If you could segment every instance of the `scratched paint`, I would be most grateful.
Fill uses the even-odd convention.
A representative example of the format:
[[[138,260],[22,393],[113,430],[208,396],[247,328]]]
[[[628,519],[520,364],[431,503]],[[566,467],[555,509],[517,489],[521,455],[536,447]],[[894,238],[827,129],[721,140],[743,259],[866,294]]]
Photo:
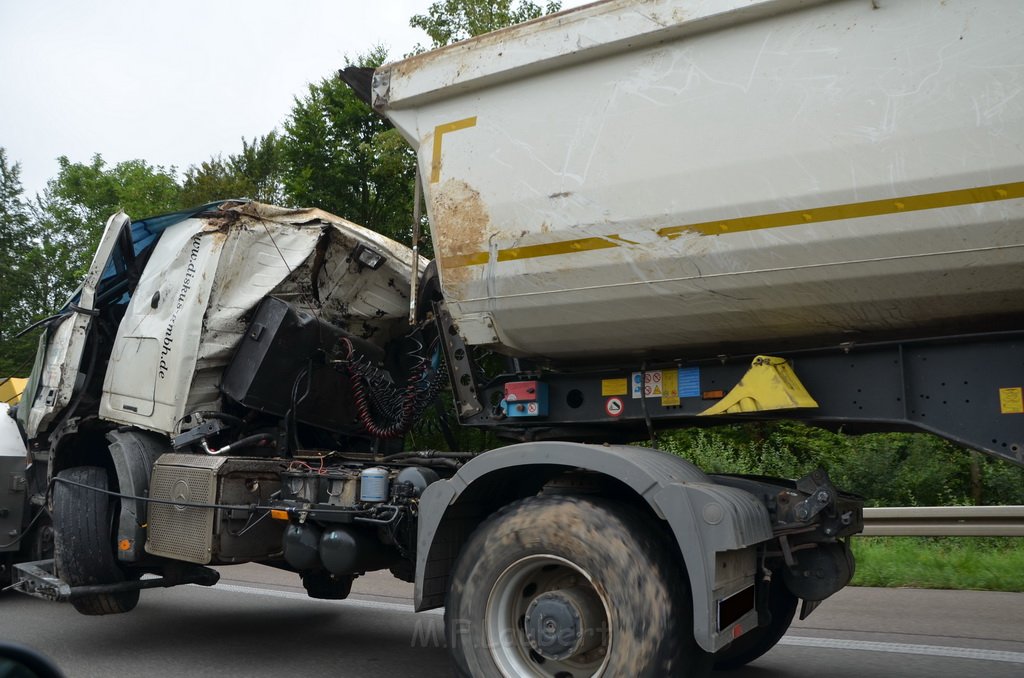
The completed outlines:
[[[501,338],[500,350],[565,358],[652,352],[695,353],[780,343],[860,341],[917,333],[991,328],[1024,313],[1024,200],[1015,195],[923,205],[917,196],[966,194],[1024,183],[1024,43],[1019,38],[1024,22],[1013,0],[882,3],[879,9],[858,0],[808,4],[787,0],[740,0],[698,4],[674,0],[604,2],[579,9],[392,66],[387,97],[377,105],[415,145],[439,126],[475,116],[473,131],[443,149],[444,181],[426,188],[430,206],[449,180],[473,186],[474,209],[487,214],[486,227],[469,227],[454,204],[430,214],[434,241],[449,279],[460,279],[451,308],[456,320],[488,313]],[[756,228],[758,215],[776,215],[783,227]],[[420,167],[430,167],[433,147],[419,147]],[[860,204],[866,212],[851,217],[844,209]]]

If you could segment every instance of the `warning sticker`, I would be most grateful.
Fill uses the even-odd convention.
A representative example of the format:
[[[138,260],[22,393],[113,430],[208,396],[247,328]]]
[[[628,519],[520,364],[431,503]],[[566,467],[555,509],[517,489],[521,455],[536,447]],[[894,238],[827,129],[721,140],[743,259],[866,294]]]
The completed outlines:
[[[678,369],[632,373],[630,381],[632,398],[660,398],[663,406],[679,406],[681,398],[700,397],[700,369],[696,367],[685,367]]]
[[[999,389],[1000,410],[1002,414],[1024,414],[1024,390],[1020,386],[1015,388],[1003,388]]]
[[[662,387],[661,404],[663,407],[678,406],[680,403],[678,384],[678,370],[664,370],[662,373]]]
[[[601,384],[601,396],[623,396],[628,394],[629,390],[629,384],[627,378],[618,378],[614,379],[602,379]]]
[[[664,379],[662,371],[650,371],[645,373],[636,372],[632,374],[632,398],[660,398],[663,393],[663,383]]]
[[[621,399],[616,397],[612,397],[607,399],[605,406],[606,413],[610,416],[617,417],[621,415],[623,410],[623,403]]]

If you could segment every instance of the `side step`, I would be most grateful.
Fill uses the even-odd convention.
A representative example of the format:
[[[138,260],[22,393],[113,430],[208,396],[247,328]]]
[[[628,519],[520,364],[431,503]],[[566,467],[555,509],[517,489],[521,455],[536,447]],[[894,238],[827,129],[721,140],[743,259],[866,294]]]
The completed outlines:
[[[127,581],[104,585],[71,586],[57,577],[54,572],[54,559],[14,564],[14,589],[32,596],[56,602],[64,602],[91,595],[155,588],[165,588],[185,584],[195,584],[203,586],[211,586],[217,583],[221,573],[207,567],[193,565],[172,569],[165,576]]]

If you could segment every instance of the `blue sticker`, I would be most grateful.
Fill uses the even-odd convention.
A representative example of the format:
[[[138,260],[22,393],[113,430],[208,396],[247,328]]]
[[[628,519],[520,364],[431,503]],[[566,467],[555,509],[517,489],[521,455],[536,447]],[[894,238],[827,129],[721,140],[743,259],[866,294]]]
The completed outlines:
[[[701,395],[700,386],[700,369],[697,367],[678,368],[678,394],[680,398],[689,397],[698,397]]]

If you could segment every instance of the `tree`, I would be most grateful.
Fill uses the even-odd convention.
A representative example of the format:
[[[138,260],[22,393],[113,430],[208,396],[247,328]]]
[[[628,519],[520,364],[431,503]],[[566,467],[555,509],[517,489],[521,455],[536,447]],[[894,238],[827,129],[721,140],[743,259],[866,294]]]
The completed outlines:
[[[220,199],[248,197],[250,193],[250,185],[245,178],[234,172],[230,165],[230,160],[225,162],[220,155],[216,155],[198,165],[191,165],[184,172],[181,192],[179,198],[179,205],[184,208],[200,205]]]
[[[414,15],[410,20],[410,26],[423,29],[431,39],[433,48],[440,47],[472,37],[539,17],[545,14],[558,11],[561,7],[561,2],[548,2],[542,6],[528,0],[519,0],[514,8],[511,0],[439,0],[431,5],[426,14]]]
[[[256,138],[250,143],[242,137],[242,151],[238,154],[231,154],[225,161],[219,154],[197,166],[193,164],[185,171],[179,201],[183,208],[199,205],[220,199],[248,197],[265,203],[275,204],[284,201],[284,173],[282,149],[279,136],[275,130],[266,135]]]
[[[31,290],[33,307],[51,310],[59,308],[79,283],[88,266],[107,218],[121,208],[134,219],[172,211],[178,206],[179,187],[172,168],[150,165],[142,160],[125,161],[109,168],[100,155],[96,153],[89,164],[73,163],[64,155],[58,159],[59,170],[56,178],[50,180],[34,211],[36,223],[33,274],[37,277]]]
[[[395,130],[376,114],[338,78],[326,78],[310,86],[306,95],[296,99],[290,117],[284,124],[285,134],[281,141],[282,154],[286,168],[284,183],[287,199],[295,205],[316,206],[370,228],[394,239],[408,242],[411,223],[414,168],[414,155]],[[355,66],[376,67],[386,61],[386,50],[379,46],[356,60]]]
[[[26,303],[25,294],[31,283],[31,269],[24,255],[31,249],[31,224],[29,207],[23,197],[23,190],[20,179],[20,164],[8,162],[5,148],[0,147],[0,249],[4,257],[0,260],[0,378],[25,375],[34,350],[34,337],[13,338],[19,331],[33,320],[33,309]]]

